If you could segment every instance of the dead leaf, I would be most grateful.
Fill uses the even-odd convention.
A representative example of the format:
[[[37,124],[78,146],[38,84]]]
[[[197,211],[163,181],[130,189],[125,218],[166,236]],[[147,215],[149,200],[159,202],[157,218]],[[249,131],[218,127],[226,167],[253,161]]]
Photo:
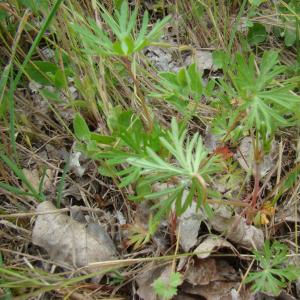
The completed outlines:
[[[44,214],[48,211],[55,211],[56,209],[54,205],[49,201],[45,201],[37,207],[37,213],[42,213],[37,218],[33,230],[32,240],[34,244],[44,248],[48,253],[52,260],[63,263],[76,268],[84,267],[93,262],[105,261],[114,259],[116,255],[116,250],[110,238],[107,233],[97,227],[97,230],[87,229],[85,225],[74,220],[65,214],[61,213],[54,213]],[[90,267],[86,269],[91,272],[96,270],[99,271],[99,267]]]
[[[233,281],[214,281],[206,285],[200,285],[194,286],[188,283],[184,284],[181,289],[185,292],[189,294],[197,295],[202,297],[206,300],[233,300],[232,294],[232,290],[237,290],[240,284],[238,281],[231,282]],[[244,292],[240,294],[239,300],[254,300],[254,297],[252,296],[247,292]]]
[[[180,245],[185,252],[188,252],[192,247],[196,245],[199,231],[203,217],[199,212],[197,214],[196,210],[196,206],[197,206],[195,202],[192,202],[191,206],[189,206],[187,210],[179,217],[178,228],[180,228],[180,232],[179,241]],[[183,193],[187,195],[187,192]]]
[[[226,160],[232,157],[234,154],[229,148],[229,147],[225,145],[226,146],[221,146],[217,147],[214,151],[215,154],[219,155],[225,160]]]
[[[136,281],[138,285],[137,294],[141,299],[146,300],[160,300],[160,297],[157,296],[152,286],[153,282],[157,279],[159,278],[165,281],[169,280],[169,277],[172,270],[172,266],[173,265],[169,264],[167,265],[162,267],[160,266],[156,266],[150,265],[150,268],[146,268],[145,272],[140,273],[136,279]]]
[[[188,282],[194,286],[199,285],[206,285],[213,281],[224,280],[238,281],[239,277],[234,268],[227,263],[227,261],[221,259],[217,260],[212,258],[208,258],[206,259],[196,259],[190,260],[184,275],[184,280]]]
[[[180,63],[173,59],[171,50],[165,49],[158,47],[152,46],[148,46],[144,51],[144,52],[147,57],[159,71],[176,71],[180,68],[176,66]]]
[[[243,138],[241,142],[239,147],[239,151],[237,151],[236,157],[238,161],[241,166],[246,172],[251,172],[254,176],[255,172],[255,168],[254,166],[255,162],[254,158],[253,149],[252,138],[248,136],[248,137]],[[272,141],[272,145],[270,153],[264,155],[263,159],[260,164],[259,167],[260,175],[261,179],[263,177],[275,166],[276,162],[275,160],[276,152],[278,152],[278,144],[276,141]]]
[[[213,218],[210,220],[210,224],[211,224],[214,230],[224,233],[227,238],[231,241],[237,244],[251,249],[255,248],[260,249],[263,247],[264,241],[264,235],[262,230],[252,225],[248,225],[245,218],[238,216],[234,216],[227,218],[215,214]]]
[[[174,297],[173,300],[197,300],[200,299],[196,296],[194,296],[182,293],[180,293]]]
[[[199,70],[199,71],[208,70],[217,70],[216,66],[213,65],[213,61],[212,54],[210,51],[196,50],[194,54],[187,57],[185,61],[185,65],[189,65],[195,62]]]
[[[38,170],[36,168],[34,169],[25,169],[25,168],[22,170],[25,176],[34,189],[37,191],[39,190],[40,179]]]
[[[32,186],[36,191],[39,191],[40,187],[41,176],[40,175],[38,169],[34,168],[36,169],[24,169],[22,170],[27,179]],[[48,169],[45,171],[45,175],[43,181],[42,192],[51,190],[52,185],[52,181],[54,172],[50,169]]]
[[[82,155],[82,153],[78,151],[74,151],[76,152],[72,152],[69,159],[69,164],[70,170],[72,170],[78,177],[82,177],[85,172],[86,168],[81,165],[80,158]]]
[[[221,237],[217,236],[208,236],[194,251],[194,252],[197,256],[199,258],[203,259],[209,256],[215,250],[219,248],[224,248],[224,247],[232,249],[234,252],[234,247],[227,241]]]

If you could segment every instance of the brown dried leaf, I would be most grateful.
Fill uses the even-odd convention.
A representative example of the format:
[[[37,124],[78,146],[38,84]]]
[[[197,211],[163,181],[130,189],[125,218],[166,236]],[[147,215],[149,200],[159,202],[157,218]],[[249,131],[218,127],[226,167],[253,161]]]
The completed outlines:
[[[216,249],[225,247],[234,250],[234,246],[224,239],[218,236],[208,236],[194,251],[194,252],[197,256],[199,258],[203,259],[207,257]]]
[[[76,268],[84,267],[93,262],[105,261],[114,259],[116,255],[116,250],[108,234],[103,230],[99,230],[99,226],[96,233],[84,224],[75,221],[65,214],[59,212],[46,214],[45,212],[54,211],[56,210],[55,206],[49,201],[45,201],[37,207],[37,213],[41,213],[37,218],[34,226],[32,240],[34,244],[42,247],[48,252],[51,259],[60,263],[66,264]],[[95,271],[95,267],[89,267],[87,270],[91,272]],[[100,267],[96,267],[98,272],[99,268]]]
[[[141,299],[146,300],[160,300],[160,297],[157,296],[152,285],[155,280],[159,278],[167,282],[169,279],[170,274],[172,270],[172,266],[170,263],[169,265],[161,267],[162,266],[151,266],[151,269],[147,268],[144,272],[140,273],[136,279],[137,285],[138,285],[137,294]]]
[[[255,248],[260,249],[263,247],[264,241],[264,235],[262,230],[246,223],[246,219],[240,216],[232,216],[226,212],[225,209],[215,210],[215,216],[209,220],[212,227],[216,231],[224,233],[226,237],[231,241],[237,244],[251,249]]]
[[[213,281],[225,280],[237,281],[239,278],[235,271],[233,267],[228,264],[226,260],[217,260],[210,258],[206,259],[199,259],[191,260],[184,275],[184,280],[188,282],[194,286],[199,285],[207,285]]]

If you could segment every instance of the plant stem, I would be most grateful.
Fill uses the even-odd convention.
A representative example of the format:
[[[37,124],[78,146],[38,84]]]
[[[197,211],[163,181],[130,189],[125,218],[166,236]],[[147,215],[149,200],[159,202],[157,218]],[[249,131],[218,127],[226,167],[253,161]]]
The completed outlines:
[[[143,115],[142,115],[146,122],[146,126],[148,131],[151,132],[153,128],[153,121],[150,113],[148,108],[144,97],[141,91],[140,83],[139,82],[136,77],[131,68],[131,64],[128,58],[124,58],[124,60],[125,66],[129,73],[134,83],[136,90],[136,95],[141,105],[143,113]]]
[[[252,201],[251,205],[254,209],[256,207],[259,189],[260,175],[260,151],[258,143],[258,132],[256,135],[256,140],[254,146],[254,156],[255,166],[254,173],[255,171],[254,178],[255,182],[254,183],[254,187],[252,197]]]

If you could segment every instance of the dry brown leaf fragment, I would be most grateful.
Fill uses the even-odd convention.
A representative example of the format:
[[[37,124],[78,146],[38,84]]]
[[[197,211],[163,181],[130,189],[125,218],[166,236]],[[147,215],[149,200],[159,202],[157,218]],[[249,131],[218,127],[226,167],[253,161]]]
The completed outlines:
[[[167,264],[169,265],[160,266],[154,265],[150,266],[140,273],[136,279],[137,285],[138,285],[137,294],[141,299],[146,300],[164,300],[161,298],[156,294],[152,285],[156,279],[160,279],[165,282],[168,283],[172,269],[172,264]]]
[[[201,243],[194,251],[194,252],[197,256],[197,257],[202,259],[207,257],[215,250],[219,248],[229,248],[233,250],[235,250],[234,249],[233,245],[221,237],[217,236],[211,236],[213,235],[209,236],[203,241]]]
[[[180,232],[179,239],[179,241],[180,245],[185,252],[188,252],[192,247],[196,245],[198,236],[198,233],[202,222],[204,218],[199,211],[197,212],[196,206],[197,206],[195,202],[192,202],[191,206],[189,206],[187,210],[179,217],[178,228],[178,232]],[[186,194],[187,196],[187,191]]]
[[[108,234],[102,230],[97,230],[95,233],[95,227],[93,230],[85,225],[74,220],[64,213],[45,213],[47,212],[56,210],[55,206],[50,201],[45,201],[37,206],[37,213],[40,213],[36,220],[33,230],[32,240],[34,244],[44,248],[48,253],[52,260],[59,263],[63,263],[76,268],[84,267],[93,262],[106,261],[116,258],[116,250]],[[99,271],[99,267],[90,267],[85,270],[92,272],[96,270]]]
[[[235,243],[241,246],[251,249],[255,248],[262,249],[264,242],[264,234],[262,230],[252,225],[248,225],[245,218],[237,215],[232,217],[231,214],[227,214],[226,210],[215,210],[215,215],[209,221],[213,229],[224,234],[230,241]]]
[[[207,258],[205,259],[196,259],[190,260],[184,275],[184,281],[188,282],[194,286],[201,285],[207,285],[211,282],[220,280],[229,281],[227,280],[234,281],[238,281],[239,277],[237,273],[233,267],[229,265],[227,261],[220,259]]]
[[[40,178],[39,174],[38,169],[34,168],[35,169],[25,169],[25,168],[21,171],[23,171],[23,173],[33,188],[37,191],[39,190]]]

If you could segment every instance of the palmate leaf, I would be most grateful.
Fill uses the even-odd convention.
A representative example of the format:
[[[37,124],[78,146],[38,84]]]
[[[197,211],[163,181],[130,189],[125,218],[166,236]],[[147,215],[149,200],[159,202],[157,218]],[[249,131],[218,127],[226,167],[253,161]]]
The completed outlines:
[[[197,206],[203,208],[210,218],[212,211],[206,202],[207,196],[211,194],[209,189],[210,177],[222,170],[221,164],[217,156],[208,157],[208,153],[204,148],[201,137],[196,132],[192,137],[188,137],[187,130],[180,129],[174,117],[171,123],[171,129],[167,131],[155,126],[151,133],[143,132],[137,120],[131,114],[121,115],[111,124],[115,134],[114,139],[115,143],[99,147],[89,146],[93,141],[87,142],[88,155],[96,160],[105,160],[106,165],[112,170],[108,172],[102,168],[105,173],[120,179],[119,187],[124,187],[131,184],[135,184],[137,194],[129,198],[135,201],[150,200],[154,202],[152,209],[153,213],[149,227],[152,234],[162,218],[175,208],[177,215],[181,214],[196,200]]]
[[[128,2],[124,0],[121,5],[120,10],[116,9],[113,16],[106,10],[104,6],[100,5],[101,9],[101,15],[106,24],[111,30],[115,37],[112,41],[106,32],[106,31],[98,26],[95,21],[89,20],[88,24],[71,24],[72,28],[78,33],[84,46],[86,54],[97,55],[107,56],[111,55],[124,56],[128,56],[140,50],[154,42],[161,37],[163,27],[170,21],[171,17],[169,15],[156,23],[148,33],[149,18],[148,11],[144,14],[141,27],[135,38],[134,31],[137,21],[138,10],[137,7],[132,11],[129,10]]]
[[[177,293],[177,287],[181,285],[182,281],[182,276],[180,273],[176,272],[171,272],[169,279],[167,282],[161,278],[156,279],[152,284],[155,292],[163,299],[166,300],[172,299]]]
[[[182,214],[188,207],[194,199],[197,199],[198,207],[205,203],[207,195],[207,189],[206,182],[210,176],[221,170],[217,157],[213,157],[208,160],[207,157],[208,152],[204,149],[201,137],[196,133],[191,139],[187,138],[187,131],[180,132],[176,121],[173,117],[170,130],[167,137],[161,137],[160,140],[163,147],[168,150],[171,155],[170,160],[166,161],[161,158],[151,149],[147,147],[147,156],[143,158],[135,157],[128,157],[127,162],[131,165],[140,168],[140,174],[144,176],[144,180],[151,184],[158,183],[163,188],[157,192],[153,192],[136,196],[135,200],[142,199],[161,199],[155,207],[160,217],[154,219],[160,219],[162,212],[166,212],[170,211],[172,204],[175,203],[177,214]],[[186,189],[188,192],[187,198],[183,199],[183,193]],[[172,180],[178,181],[176,185],[172,184]]]
[[[279,295],[282,289],[286,286],[288,282],[298,279],[300,275],[300,269],[293,265],[290,265],[286,267],[284,266],[288,260],[288,247],[281,243],[276,241],[270,246],[270,241],[266,241],[263,250],[259,251],[255,250],[254,253],[256,259],[262,269],[256,272],[250,272],[245,282],[248,283],[253,282],[252,288],[255,292],[259,291],[262,292],[271,293],[275,296]]]
[[[195,63],[194,63],[185,68],[181,68],[177,73],[173,72],[160,72],[160,84],[156,86],[157,92],[151,94],[151,96],[158,98],[162,98],[167,101],[174,105],[180,113],[186,113],[187,106],[191,103],[191,99],[195,102],[199,102],[201,98],[203,91],[202,74],[199,72]]]
[[[258,72],[256,71],[254,55],[251,55],[247,61],[241,54],[237,55],[234,66],[229,73],[230,77],[236,91],[226,87],[226,92],[231,94],[230,96],[239,100],[240,104],[237,111],[245,116],[241,121],[246,129],[255,128],[261,132],[266,132],[270,134],[274,132],[276,128],[283,126],[290,126],[294,124],[294,114],[295,110],[300,103],[300,97],[290,92],[295,87],[281,80],[281,87],[274,86],[274,81],[278,75],[282,74],[286,67],[278,65],[278,53],[273,51],[268,51],[263,54]],[[227,86],[226,82],[222,82],[222,87]]]

